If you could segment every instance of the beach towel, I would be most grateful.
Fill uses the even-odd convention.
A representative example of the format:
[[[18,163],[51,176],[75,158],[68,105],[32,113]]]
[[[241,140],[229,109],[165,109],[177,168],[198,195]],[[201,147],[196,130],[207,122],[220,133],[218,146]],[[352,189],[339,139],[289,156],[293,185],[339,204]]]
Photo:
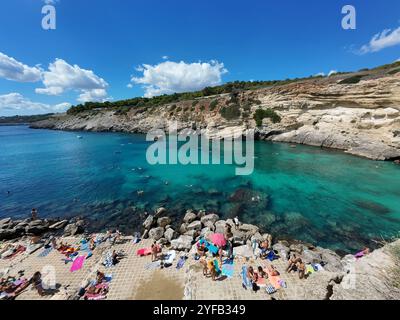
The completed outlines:
[[[247,268],[248,267],[244,266],[243,265],[241,273],[242,279],[242,284],[243,288],[247,289],[248,288],[252,287],[251,281],[250,280],[247,276]]]
[[[268,285],[267,287],[266,285],[266,291],[268,294],[272,294],[276,292],[276,290],[272,285]]]
[[[233,260],[229,259],[227,260],[225,260],[222,266],[222,275],[227,277],[229,278],[233,277],[234,271],[234,267]]]
[[[74,272],[80,270],[83,266],[85,260],[85,256],[78,256],[74,261],[70,269],[70,272]]]
[[[278,257],[272,249],[268,254],[266,258],[268,260],[272,262],[273,261],[277,259],[278,259]]]
[[[49,254],[53,249],[54,248],[50,247],[45,249],[37,256],[40,258],[42,258],[48,256]]]
[[[87,292],[84,296],[84,299],[87,300],[102,300],[106,299],[106,295],[100,294],[89,294]]]
[[[219,261],[216,259],[214,259],[214,266],[217,273],[217,274],[221,274],[222,271],[221,270],[219,265]]]
[[[84,241],[85,242],[82,242],[80,247],[80,251],[87,251],[89,250],[89,246],[88,242]]]
[[[32,254],[34,253],[44,246],[43,242],[38,244],[32,244],[28,245],[27,249],[26,247],[26,251],[28,254]]]
[[[153,270],[159,268],[161,265],[161,261],[155,261],[150,263],[149,263],[145,265],[145,269],[148,270]]]
[[[212,244],[208,243],[207,242],[206,248],[213,254],[217,254],[218,252],[218,247]]]
[[[285,281],[281,279],[280,281],[279,279],[279,284],[280,284],[282,288],[287,288],[287,285]]]
[[[26,251],[26,248],[24,246],[20,245],[19,245],[15,251],[11,254],[5,257],[4,259],[8,260],[12,259],[18,255],[18,254]]]
[[[315,272],[314,267],[311,265],[307,265],[306,268],[306,274],[311,274]]]
[[[164,261],[164,264],[171,265],[173,262],[176,256],[176,251],[172,250],[172,251],[167,252],[166,256],[163,261]]]
[[[113,266],[113,262],[112,255],[111,253],[107,253],[104,261],[103,264],[106,268],[111,268]]]
[[[151,248],[144,248],[137,250],[137,255],[140,256],[144,256],[151,255],[152,251]]]
[[[257,285],[260,287],[265,287],[267,286],[266,281],[266,279],[261,277],[259,277],[257,281]]]
[[[321,264],[314,264],[313,266],[315,271],[323,271],[324,269]]]
[[[188,257],[184,256],[180,258],[177,264],[176,269],[178,269],[178,270],[182,268],[183,268],[184,265],[187,259],[187,258]]]
[[[359,252],[354,255],[356,259],[360,259],[360,258],[364,257],[365,254],[364,251],[361,251]]]

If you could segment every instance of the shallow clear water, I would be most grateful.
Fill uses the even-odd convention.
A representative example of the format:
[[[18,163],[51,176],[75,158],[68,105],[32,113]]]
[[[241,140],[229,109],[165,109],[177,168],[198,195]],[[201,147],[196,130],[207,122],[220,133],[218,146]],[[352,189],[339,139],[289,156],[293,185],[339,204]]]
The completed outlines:
[[[242,221],[259,224],[268,232],[282,238],[294,238],[338,250],[351,251],[372,243],[371,239],[394,236],[400,231],[400,166],[391,163],[375,162],[337,152],[304,146],[293,148],[286,144],[276,144],[265,142],[255,142],[255,172],[250,176],[234,176],[235,167],[228,165],[167,165],[151,166],[146,163],[145,152],[149,144],[142,135],[107,133],[79,133],[44,130],[32,130],[24,126],[0,126],[0,217],[27,217],[32,207],[38,207],[41,216],[72,216],[77,214],[92,218],[95,226],[114,225],[126,230],[137,229],[144,212],[152,210],[161,205],[166,206],[177,221],[188,208],[212,210],[224,217],[238,216]],[[139,190],[145,191],[143,195],[137,195]],[[258,196],[260,201],[251,201]],[[77,139],[78,133],[84,139]]]

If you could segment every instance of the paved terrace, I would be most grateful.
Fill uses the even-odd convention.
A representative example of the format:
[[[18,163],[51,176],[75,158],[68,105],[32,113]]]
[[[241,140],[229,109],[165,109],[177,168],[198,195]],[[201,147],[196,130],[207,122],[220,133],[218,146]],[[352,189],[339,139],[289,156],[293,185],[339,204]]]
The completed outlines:
[[[0,260],[0,270],[9,269],[8,275],[17,276],[20,270],[24,271],[25,277],[30,278],[36,270],[44,273],[46,266],[55,269],[56,281],[59,286],[59,293],[41,298],[30,285],[17,299],[22,300],[49,299],[73,299],[83,282],[88,279],[95,279],[96,270],[112,275],[107,300],[130,300],[134,299],[147,300],[174,300],[185,299],[204,300],[208,299],[217,300],[249,300],[292,299],[302,299],[306,296],[313,298],[312,290],[321,281],[324,271],[312,275],[306,280],[299,280],[297,274],[289,274],[285,272],[286,262],[281,259],[274,261],[274,266],[280,271],[282,279],[286,281],[288,287],[280,289],[274,295],[269,295],[262,289],[256,293],[249,289],[243,289],[240,273],[243,264],[251,265],[255,268],[266,263],[259,259],[255,260],[236,257],[234,265],[234,277],[219,281],[214,281],[203,276],[201,267],[191,254],[182,269],[176,270],[176,264],[180,256],[179,251],[172,267],[153,270],[146,269],[146,265],[152,261],[150,256],[140,257],[135,254],[138,249],[151,246],[152,240],[143,240],[138,244],[134,244],[131,237],[124,237],[125,243],[119,244],[103,243],[94,250],[92,257],[85,261],[84,266],[78,272],[70,272],[71,263],[66,264],[63,260],[65,256],[53,249],[47,257],[37,257],[44,249],[29,255],[25,253],[20,254],[11,260]],[[127,257],[114,267],[107,268],[102,265],[103,255],[110,250],[124,251]],[[81,238],[61,238],[64,243],[77,246]],[[304,294],[307,290],[311,294]]]

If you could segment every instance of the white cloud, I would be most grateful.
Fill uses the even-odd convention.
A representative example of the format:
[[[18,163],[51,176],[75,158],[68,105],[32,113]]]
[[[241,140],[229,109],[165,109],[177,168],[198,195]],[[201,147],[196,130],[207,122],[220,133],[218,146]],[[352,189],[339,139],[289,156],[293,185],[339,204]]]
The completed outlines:
[[[112,98],[108,97],[107,96],[107,91],[104,89],[95,89],[91,90],[83,90],[81,94],[79,96],[77,100],[82,103],[90,101],[92,102],[96,101],[100,101],[103,102]]]
[[[41,77],[41,69],[38,67],[30,67],[0,52],[0,78],[3,78],[9,80],[21,82],[35,82],[40,81]]]
[[[49,71],[43,72],[42,76],[45,88],[37,88],[35,91],[40,94],[53,95],[59,95],[68,90],[75,90],[80,92],[78,101],[82,102],[91,101],[102,101],[106,100],[107,96],[106,88],[108,87],[108,83],[103,79],[96,75],[93,71],[80,68],[78,65],[71,65],[61,59],[57,59],[49,65]]]
[[[199,63],[191,63],[166,61],[155,65],[150,65],[144,64],[135,70],[143,73],[143,77],[132,77],[131,82],[138,84],[142,84],[145,90],[145,97],[150,97],[164,94],[168,94],[200,90],[208,86],[215,86],[221,83],[221,78],[223,74],[228,73],[223,64],[213,60],[207,63],[197,62]]]
[[[169,57],[165,55],[163,56],[162,57],[163,60],[168,60],[169,58]]]
[[[323,78],[325,75],[325,73],[323,72],[321,72],[314,75],[316,77],[322,76]]]
[[[332,70],[328,73],[328,77],[332,76],[333,75],[338,73],[338,71],[336,70]]]
[[[131,89],[132,87],[133,89],[133,86],[130,82],[128,85],[127,83],[127,88]]]
[[[398,27],[398,28],[392,31],[391,29],[386,29],[381,32],[374,35],[368,44],[362,46],[360,50],[359,51],[360,54],[364,54],[372,52],[377,52],[383,49],[390,47],[395,46],[400,44],[400,27]]]
[[[69,103],[64,103],[53,105],[46,104],[44,103],[34,102],[18,93],[8,93],[10,94],[0,95],[0,113],[4,112],[4,113],[24,115],[29,114],[36,114],[47,113],[62,112],[67,110],[72,105]]]

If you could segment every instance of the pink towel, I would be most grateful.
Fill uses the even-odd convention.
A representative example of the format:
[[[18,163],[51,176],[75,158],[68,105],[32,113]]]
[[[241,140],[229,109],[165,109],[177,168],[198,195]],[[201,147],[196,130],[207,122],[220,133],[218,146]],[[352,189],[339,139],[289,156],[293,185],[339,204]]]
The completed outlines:
[[[142,248],[144,249],[140,249],[137,251],[137,255],[142,256],[150,255],[152,252],[151,248]]]
[[[70,272],[72,272],[77,271],[81,269],[85,260],[85,256],[78,256],[74,261],[71,267]]]

